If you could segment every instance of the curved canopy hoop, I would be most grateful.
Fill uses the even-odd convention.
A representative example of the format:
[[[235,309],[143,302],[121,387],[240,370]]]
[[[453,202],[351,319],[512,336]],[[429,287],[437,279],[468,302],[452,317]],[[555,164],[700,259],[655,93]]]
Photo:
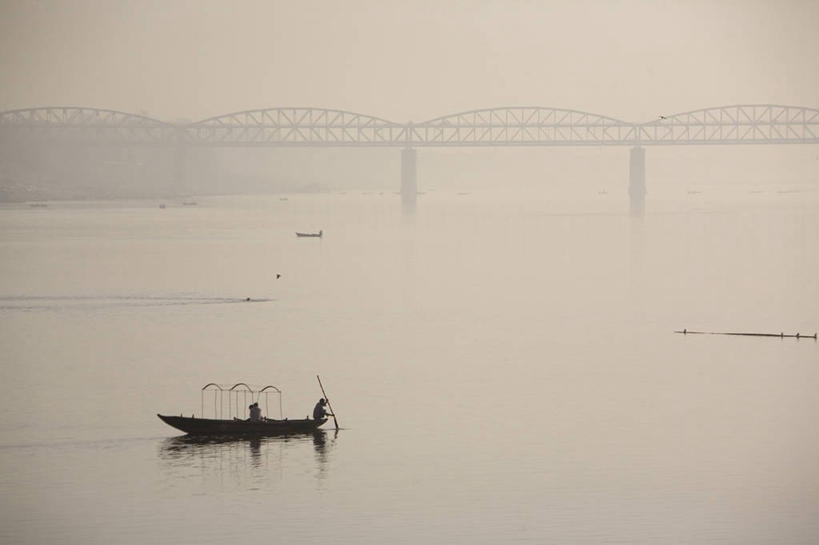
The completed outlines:
[[[229,416],[233,416],[232,410],[233,410],[235,404],[236,413],[236,417],[238,417],[240,413],[239,404],[239,393],[242,392],[243,396],[243,412],[247,401],[248,393],[252,403],[254,399],[254,393],[256,393],[249,385],[243,382],[240,382],[233,385],[228,391],[228,403],[230,411]],[[231,403],[231,396],[233,398],[234,403]],[[235,393],[235,398],[231,395]]]
[[[205,406],[204,399],[206,391],[211,390],[214,392],[214,400],[213,404],[214,412],[214,419],[221,417],[223,406],[222,400],[223,396],[224,388],[220,385],[216,383],[209,383],[202,387],[200,396],[201,398],[201,414],[204,419],[205,415]],[[217,410],[217,405],[218,407],[218,413]]]
[[[266,414],[270,414],[269,409],[268,398],[268,394],[272,391],[278,394],[279,400],[279,418],[282,419],[283,417],[283,405],[282,400],[283,394],[282,390],[275,386],[271,385],[267,385],[262,388],[259,392],[260,396],[263,392],[265,395],[265,408]]]
[[[207,389],[212,386],[221,391],[224,389],[221,386],[221,385],[214,383],[209,383],[202,387],[202,389],[203,391]]]
[[[238,387],[243,386],[246,391],[253,393],[254,391],[250,386],[245,383],[241,382],[233,385],[229,390],[232,391],[236,390]]]

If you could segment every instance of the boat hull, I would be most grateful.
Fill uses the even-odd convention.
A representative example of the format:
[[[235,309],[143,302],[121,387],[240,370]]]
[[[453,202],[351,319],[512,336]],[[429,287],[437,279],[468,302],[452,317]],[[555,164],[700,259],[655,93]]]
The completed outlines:
[[[268,436],[312,433],[325,423],[326,419],[313,420],[309,419],[281,420],[266,419],[261,421],[209,419],[177,416],[157,415],[160,419],[170,426],[191,435],[202,436]]]

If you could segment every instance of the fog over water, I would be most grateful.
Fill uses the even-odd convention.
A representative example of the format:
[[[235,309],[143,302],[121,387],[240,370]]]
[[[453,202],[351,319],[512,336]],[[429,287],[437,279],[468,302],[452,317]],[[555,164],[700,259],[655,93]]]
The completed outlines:
[[[819,326],[819,149],[816,144],[735,146],[646,146],[645,214],[633,214],[629,198],[629,146],[417,149],[417,204],[401,203],[401,149],[199,148],[188,153],[185,187],[175,186],[173,155],[164,149],[69,148],[1,139],[0,160],[0,543],[459,543],[810,544],[819,540],[819,394],[819,343],[813,339],[674,334],[674,330],[814,334]],[[477,108],[536,106],[575,109],[637,122],[701,108],[753,103],[819,107],[819,74],[815,69],[817,4],[808,2],[162,2],[6,2],[0,3],[0,110],[65,105],[107,108],[179,123],[252,108],[293,106],[339,108],[405,123]],[[280,386],[284,417],[304,418],[322,394],[315,374],[320,374],[342,429],[288,437],[195,440],[162,423],[155,414],[213,416],[214,400],[199,390],[208,382]],[[279,417],[278,399],[262,397],[264,414]],[[237,414],[245,418],[245,399],[236,399]]]

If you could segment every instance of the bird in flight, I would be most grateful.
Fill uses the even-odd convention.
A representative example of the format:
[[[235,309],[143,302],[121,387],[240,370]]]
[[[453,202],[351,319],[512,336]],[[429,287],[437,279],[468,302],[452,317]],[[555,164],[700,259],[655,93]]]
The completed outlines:
[[[279,279],[281,276],[281,274],[277,273],[276,275],[276,279]]]

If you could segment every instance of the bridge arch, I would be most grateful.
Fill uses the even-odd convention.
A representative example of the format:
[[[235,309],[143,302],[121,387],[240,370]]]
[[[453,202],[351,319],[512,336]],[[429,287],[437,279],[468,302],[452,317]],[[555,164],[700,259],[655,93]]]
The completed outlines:
[[[638,136],[641,144],[692,144],[819,143],[819,109],[798,106],[767,104],[740,104],[699,109],[660,117],[655,120],[640,124]]]
[[[130,126],[149,127],[170,127],[172,124],[150,117],[116,110],[73,106],[51,106],[47,107],[41,107],[17,109],[0,112],[0,125],[18,125],[47,127],[76,128],[112,127]]]
[[[219,143],[223,145],[338,146],[351,145],[393,145],[404,129],[401,124],[377,117],[344,110],[303,107],[278,107],[242,111],[204,119],[188,126],[188,137],[192,143]]]
[[[504,106],[492,108],[476,109],[444,115],[424,122],[423,124],[451,124],[455,121],[480,119],[486,123],[506,123],[510,122],[520,124],[567,124],[574,120],[582,119],[599,120],[605,120],[612,124],[632,125],[624,121],[599,114],[570,109],[536,106]]]
[[[620,143],[634,134],[634,124],[604,115],[570,109],[534,106],[507,106],[503,107],[471,110],[442,116],[411,126],[411,140],[421,145],[595,145]]]
[[[332,109],[305,107],[275,107],[240,111],[207,118],[190,125],[193,126],[205,126],[248,125],[254,123],[259,126],[306,126],[312,124],[316,125],[324,123],[334,125],[347,125],[358,122],[367,125],[375,124],[386,125],[397,125],[399,124],[382,118],[340,109]]]
[[[82,143],[98,145],[112,144],[121,145],[165,145],[178,142],[181,135],[180,129],[172,124],[146,116],[108,109],[92,108],[72,106],[51,106],[11,110],[0,112],[0,131],[15,131],[16,135],[27,139]]]

